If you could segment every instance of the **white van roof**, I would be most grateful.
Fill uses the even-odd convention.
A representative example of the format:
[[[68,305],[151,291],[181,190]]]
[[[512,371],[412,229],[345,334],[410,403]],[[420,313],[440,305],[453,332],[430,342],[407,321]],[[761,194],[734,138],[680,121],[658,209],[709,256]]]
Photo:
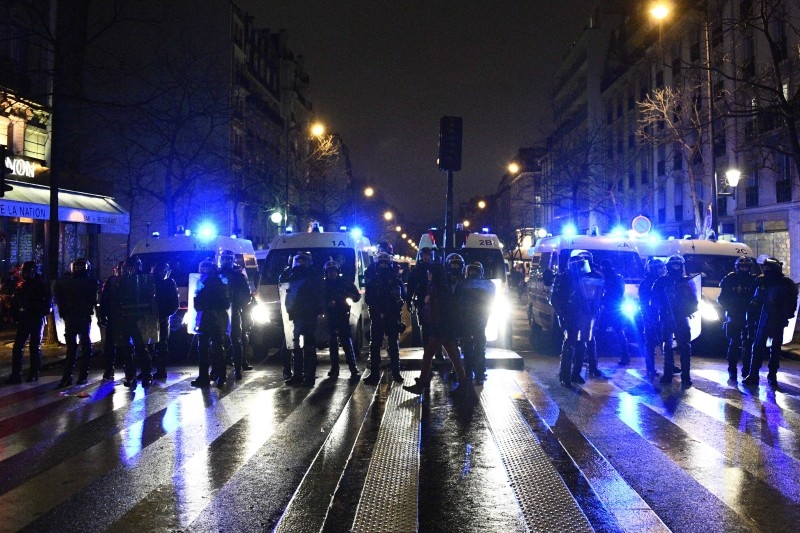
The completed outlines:
[[[576,249],[597,250],[624,251],[637,252],[635,241],[624,236],[598,236],[578,235],[570,236],[560,235],[543,238],[537,241],[533,251],[536,252],[553,252],[564,249],[572,250]]]
[[[646,241],[638,242],[637,247],[642,258],[654,257],[667,257],[671,255],[716,255],[737,257],[742,256],[753,256],[753,252],[749,246],[743,243],[736,242],[693,239],[667,239],[650,242]]]
[[[282,234],[275,237],[270,245],[269,250],[289,248],[328,248],[335,247],[352,248],[359,251],[371,251],[371,245],[370,241],[367,237],[355,235],[350,232],[305,232],[303,233],[292,233]]]
[[[230,250],[237,254],[255,254],[251,240],[222,236],[215,237],[208,239],[204,239],[196,235],[177,235],[166,237],[151,237],[138,241],[133,249],[131,254],[164,253],[186,251],[213,251],[215,255],[225,250]]]

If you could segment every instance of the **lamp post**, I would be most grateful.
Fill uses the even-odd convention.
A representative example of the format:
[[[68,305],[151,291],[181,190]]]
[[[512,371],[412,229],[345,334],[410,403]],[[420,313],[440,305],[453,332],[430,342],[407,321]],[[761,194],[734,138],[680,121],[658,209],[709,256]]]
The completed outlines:
[[[284,165],[285,165],[284,212],[282,218],[284,231],[288,227],[290,208],[290,194],[291,170],[290,136],[290,132],[301,129],[309,124],[308,120],[291,126],[289,124],[289,119],[284,120],[285,146],[285,156]],[[316,137],[321,137],[324,133],[325,129],[323,125],[317,122],[311,125],[308,131],[312,135]]]

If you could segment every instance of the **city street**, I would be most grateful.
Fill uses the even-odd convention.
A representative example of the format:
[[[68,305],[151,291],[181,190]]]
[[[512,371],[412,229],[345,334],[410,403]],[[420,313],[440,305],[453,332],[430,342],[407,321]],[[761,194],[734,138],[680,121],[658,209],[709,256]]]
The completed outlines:
[[[671,387],[647,381],[641,356],[622,368],[614,354],[600,354],[600,366],[608,378],[591,380],[571,390],[558,385],[558,356],[529,339],[524,307],[515,303],[513,349],[523,357],[524,370],[490,369],[487,381],[470,396],[449,397],[449,376],[440,370],[422,400],[390,381],[387,369],[378,388],[348,382],[346,370],[338,379],[327,378],[327,356],[321,351],[315,388],[286,387],[276,358],[261,361],[238,382],[231,381],[222,389],[197,390],[189,386],[197,371],[191,365],[171,367],[168,380],[130,393],[120,382],[102,382],[100,367],[92,373],[89,385],[56,391],[61,369],[48,357],[49,367],[38,383],[0,386],[0,531],[369,531],[678,531],[683,532],[796,531],[800,516],[800,368],[796,360],[786,360],[778,375],[780,390],[767,388],[765,367],[759,389],[727,385],[727,365],[723,358],[696,357],[692,367],[694,387],[682,392],[677,378]],[[9,345],[1,346],[0,359],[5,376],[9,365]],[[418,373],[410,358],[402,374],[409,383]]]

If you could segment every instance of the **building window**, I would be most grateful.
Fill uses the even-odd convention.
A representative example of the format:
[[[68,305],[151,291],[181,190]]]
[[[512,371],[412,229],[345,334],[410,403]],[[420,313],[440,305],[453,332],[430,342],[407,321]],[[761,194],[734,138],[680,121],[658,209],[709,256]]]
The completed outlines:
[[[661,89],[664,85],[664,74],[663,70],[659,70],[656,74],[655,81],[655,85]]]
[[[680,222],[683,221],[683,207],[681,203],[680,205],[676,205],[674,211],[674,217],[676,222]]]
[[[25,137],[23,154],[27,157],[40,160],[45,160],[46,158],[47,131],[45,129],[28,126],[25,129]]]
[[[683,170],[683,159],[682,155],[680,151],[676,151],[673,155],[673,170]]]
[[[728,201],[727,203],[728,198],[725,196],[721,196],[717,198],[717,208],[718,216],[728,216]]]
[[[635,134],[630,134],[628,137],[628,148],[632,149],[635,148]]]
[[[663,225],[666,221],[666,209],[664,208],[659,208],[658,211],[658,223]]]
[[[692,63],[697,62],[700,58],[701,40],[700,35],[700,31],[698,30],[693,32],[692,37],[692,41],[690,47],[690,60]]]
[[[630,94],[628,98],[627,104],[627,108],[629,111],[634,109],[635,107],[635,98],[633,94]]]
[[[757,207],[759,204],[759,182],[758,171],[754,169],[750,176],[747,180],[747,184],[745,190],[745,207]]]
[[[681,57],[677,57],[673,59],[671,69],[672,67],[672,74],[673,78],[677,78],[680,75],[682,66],[682,59]]]
[[[646,84],[643,84],[640,88],[640,99],[639,97],[640,102],[643,102],[647,100],[649,90]]]
[[[635,186],[635,172],[631,171],[630,171],[628,175],[628,188],[632,190]]]
[[[723,41],[723,27],[722,22],[718,20],[714,22],[713,26],[711,29],[711,40],[712,48],[715,48],[721,45]]]
[[[640,180],[642,184],[649,184],[649,174],[647,169],[642,169],[640,175]]]
[[[657,175],[661,177],[665,175],[666,173],[666,164],[664,160],[662,160],[657,162]]]

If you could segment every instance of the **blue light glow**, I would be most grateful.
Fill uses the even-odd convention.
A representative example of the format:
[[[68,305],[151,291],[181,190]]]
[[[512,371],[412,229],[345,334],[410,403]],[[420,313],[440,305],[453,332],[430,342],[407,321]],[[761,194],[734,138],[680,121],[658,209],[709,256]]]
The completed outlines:
[[[611,234],[616,237],[623,237],[625,234],[625,229],[619,226],[617,226],[612,229]]]
[[[659,234],[652,232],[648,235],[648,241],[651,242],[657,242],[661,240],[661,236]]]
[[[639,311],[639,307],[635,301],[626,298],[623,302],[621,306],[621,310],[624,316],[633,321],[636,315]]]
[[[203,222],[199,227],[198,232],[198,237],[202,239],[207,240],[213,239],[217,235],[217,231],[215,226],[208,222]]]
[[[564,227],[562,231],[563,235],[568,236],[573,236],[577,234],[577,230],[575,226],[570,224],[565,226]]]
[[[489,229],[488,227],[484,227],[483,226],[482,231],[484,234],[488,234],[489,233]]]
[[[360,238],[363,234],[361,228],[357,228],[353,228],[350,232],[352,236],[356,238]]]

